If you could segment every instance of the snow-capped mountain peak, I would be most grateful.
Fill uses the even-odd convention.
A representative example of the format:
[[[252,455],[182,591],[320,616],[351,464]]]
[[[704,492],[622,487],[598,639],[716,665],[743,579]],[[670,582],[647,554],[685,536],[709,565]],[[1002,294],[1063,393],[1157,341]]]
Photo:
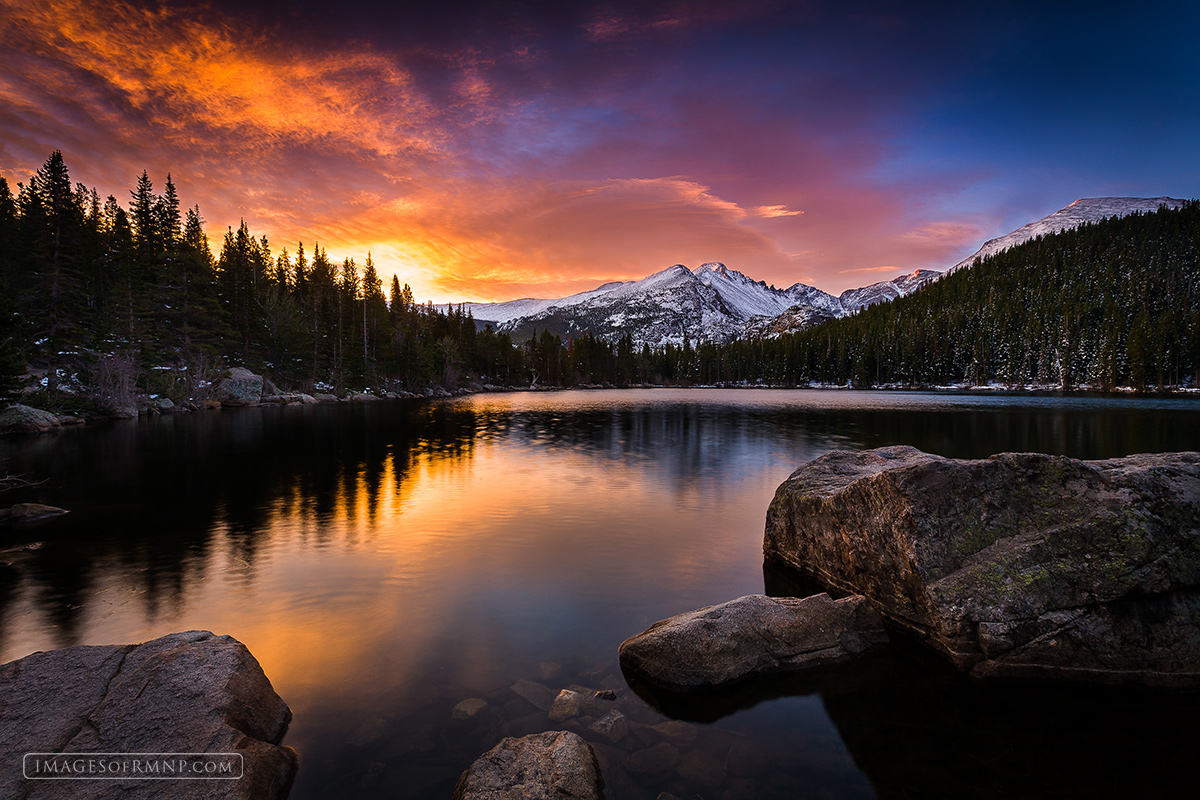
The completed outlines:
[[[1107,218],[1125,216],[1135,213],[1147,213],[1156,211],[1162,206],[1173,209],[1181,207],[1184,201],[1168,197],[1145,198],[1127,197],[1080,198],[1067,206],[1039,220],[1027,224],[1003,236],[989,240],[974,254],[950,268],[948,273],[973,264],[984,258],[1040,236],[1056,233]]]
[[[525,299],[493,304],[464,304],[481,324],[488,323],[519,340],[544,329],[568,338],[588,334],[614,342],[628,334],[637,347],[705,341],[722,342],[745,336],[776,336],[860,311],[868,306],[906,296],[941,276],[938,272],[921,269],[834,296],[801,282],[781,290],[714,261],[691,269],[679,263],[639,280],[610,282],[584,292],[558,299]],[[985,243],[976,254],[952,268],[964,267],[977,259],[1034,238],[1109,217],[1157,210],[1160,206],[1179,207],[1183,201],[1164,198],[1084,198],[1051,215]]]

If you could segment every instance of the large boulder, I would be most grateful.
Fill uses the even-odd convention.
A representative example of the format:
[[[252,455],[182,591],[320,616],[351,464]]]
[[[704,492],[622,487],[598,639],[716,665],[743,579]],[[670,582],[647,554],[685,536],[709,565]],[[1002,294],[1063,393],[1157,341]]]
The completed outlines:
[[[832,591],[865,595],[890,623],[925,640],[962,669],[980,677],[1043,678],[1183,687],[1200,685],[1200,453],[1146,454],[1098,462],[1038,454],[1008,453],[981,460],[951,460],[898,445],[865,452],[831,452],[801,467],[780,486],[768,511],[764,547],[766,558],[800,569]]]
[[[36,653],[0,667],[0,763],[10,765],[0,771],[0,797],[19,797],[31,800],[58,798],[185,798],[189,800],[260,798],[283,800],[287,795],[298,764],[293,749],[278,746],[292,717],[289,709],[272,688],[257,661],[239,641],[204,631],[171,634],[140,645],[78,646]],[[238,780],[151,780],[134,778],[110,780],[28,780],[19,766],[26,754],[80,754],[80,759],[44,756],[44,760],[82,764],[87,775],[86,754],[124,754],[104,758],[105,766],[125,764],[105,774],[132,774],[134,758],[149,760],[143,754],[234,754],[229,762],[243,773]],[[40,767],[25,758],[25,770],[34,775]]]
[[[264,392],[264,376],[254,374],[250,370],[239,367],[233,367],[222,379],[216,387],[213,398],[223,406],[234,407],[256,405],[261,402]]]
[[[517,738],[505,738],[491,750],[476,760],[461,776],[454,795],[455,800],[604,800],[603,779],[592,747],[575,733],[562,731],[550,731]]]
[[[57,431],[61,429],[62,425],[57,415],[47,411],[20,404],[14,404],[0,411],[0,435],[28,433],[37,434]]]
[[[888,642],[881,617],[861,596],[834,600],[824,593],[801,599],[752,595],[667,618],[619,645],[621,667],[655,684],[676,691],[694,691],[725,685],[756,676],[787,673],[842,662]]]

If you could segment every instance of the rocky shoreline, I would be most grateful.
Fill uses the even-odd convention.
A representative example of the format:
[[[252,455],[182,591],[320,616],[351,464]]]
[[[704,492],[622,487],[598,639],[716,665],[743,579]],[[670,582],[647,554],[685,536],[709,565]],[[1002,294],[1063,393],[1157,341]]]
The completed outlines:
[[[644,384],[617,386],[609,384],[581,384],[570,386],[504,386],[474,383],[451,390],[441,387],[427,387],[417,391],[366,390],[341,393],[282,391],[268,378],[238,366],[226,371],[207,391],[204,396],[176,403],[166,396],[140,396],[123,403],[110,402],[103,408],[75,414],[58,414],[18,403],[13,404],[0,411],[0,435],[42,434],[92,422],[240,407],[308,405],[402,399],[444,399],[484,393],[566,391],[571,390],[684,388],[765,391],[809,390],[836,391],[862,390],[857,387],[831,384],[781,385],[771,384],[723,383],[683,386]],[[914,391],[961,394],[1043,396],[1128,396],[1132,389],[1105,391],[1095,387],[1079,387],[1069,391],[1057,386],[1045,385],[1014,386],[961,384],[932,386],[886,385],[869,387],[864,390],[877,392]],[[1163,392],[1139,392],[1140,395],[1187,396],[1200,392],[1196,389],[1182,388]]]

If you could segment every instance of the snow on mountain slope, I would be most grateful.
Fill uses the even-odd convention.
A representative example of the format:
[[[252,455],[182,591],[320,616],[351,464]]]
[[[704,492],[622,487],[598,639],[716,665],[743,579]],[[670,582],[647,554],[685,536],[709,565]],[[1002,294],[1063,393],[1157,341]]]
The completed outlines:
[[[1160,206],[1174,209],[1182,206],[1184,201],[1168,197],[1148,198],[1118,197],[1081,198],[1062,209],[1005,235],[987,241],[976,253],[947,270],[947,274],[975,263],[979,260],[1040,236],[1059,232],[1110,217],[1119,217],[1140,212],[1144,213],[1157,211]]]
[[[490,322],[519,340],[544,330],[569,338],[587,333],[613,342],[628,333],[637,347],[705,341],[722,342],[766,330],[773,336],[785,330],[795,330],[852,313],[869,304],[905,295],[939,274],[925,269],[849,293],[843,300],[801,283],[782,290],[755,280],[718,262],[709,262],[693,270],[678,264],[640,280],[606,285],[590,292],[555,301],[516,301],[491,307],[470,306],[477,320]],[[768,323],[782,315],[788,316],[777,326]]]
[[[685,339],[690,341],[711,340],[723,341],[736,336],[741,316],[727,307],[716,290],[702,281],[684,265],[675,265],[638,281],[620,284],[608,291],[595,294],[584,301],[568,305],[553,304],[534,314],[500,323],[497,328],[519,339],[541,330],[549,330],[557,335],[570,337],[588,333],[614,342],[628,332],[638,345],[682,344]]]
[[[783,334],[799,331],[837,318],[828,312],[810,305],[796,305],[774,317],[756,316],[749,321],[739,335],[740,338],[777,338]]]
[[[624,284],[624,282],[610,282],[591,290],[562,298],[548,299],[526,298],[498,303],[479,303],[469,302],[461,304],[465,309],[469,309],[476,320],[483,322],[501,323],[542,313],[553,307],[565,307],[585,302],[594,297],[610,292]],[[448,306],[438,306],[442,311]]]
[[[466,303],[477,321],[488,323],[520,340],[545,329],[559,336],[575,337],[586,333],[614,342],[629,333],[637,347],[707,341],[722,342],[745,336],[775,336],[852,314],[868,306],[906,296],[939,277],[942,273],[921,269],[834,296],[801,282],[782,290],[753,279],[718,262],[708,262],[692,270],[679,263],[639,280],[607,283],[589,291],[557,299],[525,299],[495,304]],[[1110,217],[1157,210],[1161,204],[1176,209],[1183,201],[1164,198],[1095,198],[1078,200],[1066,208],[1001,237],[988,241],[977,253],[951,269],[961,268],[977,259],[1034,238]]]
[[[920,269],[911,273],[900,276],[892,280],[879,282],[865,287],[845,291],[837,298],[845,314],[855,313],[868,306],[906,296],[928,283],[941,277],[941,272]]]
[[[702,283],[714,289],[727,309],[735,316],[745,319],[755,316],[777,316],[798,302],[786,291],[767,286],[764,282],[754,280],[737,271],[728,269],[723,263],[709,262],[698,267],[694,272],[695,277]]]

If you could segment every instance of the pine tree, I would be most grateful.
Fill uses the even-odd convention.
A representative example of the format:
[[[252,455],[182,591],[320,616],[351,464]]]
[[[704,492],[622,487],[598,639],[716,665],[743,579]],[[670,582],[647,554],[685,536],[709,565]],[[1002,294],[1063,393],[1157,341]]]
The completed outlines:
[[[25,207],[21,209],[26,234],[27,254],[35,273],[36,297],[33,305],[39,325],[42,357],[47,365],[47,388],[52,397],[57,390],[62,366],[79,366],[81,354],[77,350],[81,336],[79,313],[80,285],[79,243],[83,214],[77,203],[62,152],[55,150],[31,179]]]
[[[382,281],[379,277],[369,251],[364,266],[364,273],[362,279],[362,334],[363,362],[366,376],[374,382],[377,374],[377,359],[381,339],[385,339],[388,320],[388,310],[382,290]]]

